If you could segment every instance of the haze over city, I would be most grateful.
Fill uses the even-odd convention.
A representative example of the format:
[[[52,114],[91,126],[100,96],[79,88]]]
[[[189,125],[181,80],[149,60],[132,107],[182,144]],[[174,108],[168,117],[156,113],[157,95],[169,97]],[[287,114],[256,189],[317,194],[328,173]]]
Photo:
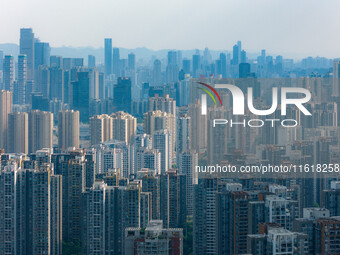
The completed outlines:
[[[0,255],[133,255],[137,254],[178,255],[303,255],[340,254],[340,62],[338,1],[293,0],[183,1],[129,0],[67,1],[15,0],[2,5],[2,25],[0,29]]]
[[[336,32],[340,18],[338,14],[340,3],[335,0],[318,1],[314,0],[290,1],[273,0],[213,1],[158,1],[154,0],[140,1],[135,0],[121,1],[109,1],[105,0],[93,1],[49,1],[37,0],[31,1],[15,0],[6,2],[2,8],[2,23],[0,43],[19,43],[18,29],[22,27],[32,27],[41,40],[51,42],[51,47],[59,47],[64,45],[76,47],[103,47],[103,38],[112,37],[114,46],[127,48],[146,47],[154,50],[167,49],[202,49],[206,47],[217,50],[230,49],[236,40],[242,40],[249,52],[258,52],[264,48],[272,54],[280,54],[286,57],[299,58],[310,56],[320,56],[334,58],[340,56],[339,42],[340,38]]]

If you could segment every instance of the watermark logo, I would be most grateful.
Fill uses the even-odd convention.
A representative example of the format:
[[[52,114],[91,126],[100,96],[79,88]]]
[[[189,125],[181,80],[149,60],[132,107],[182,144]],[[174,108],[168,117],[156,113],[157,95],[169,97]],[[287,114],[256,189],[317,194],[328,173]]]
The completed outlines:
[[[285,116],[287,112],[287,105],[294,105],[305,115],[313,115],[302,105],[308,102],[311,98],[311,94],[308,90],[303,88],[287,87],[283,87],[281,90],[281,115]],[[228,84],[216,84],[214,88],[221,89],[227,89],[231,92],[233,100],[233,115],[245,115],[245,109],[244,100],[245,96],[240,88],[234,85]],[[269,109],[261,110],[255,109],[253,102],[253,88],[249,87],[247,91],[247,103],[249,111],[254,114],[262,116],[269,115],[275,112],[277,108],[278,104],[278,88],[274,87],[272,90],[272,105]],[[207,115],[207,103],[206,94],[201,94],[202,108],[202,115]],[[203,85],[211,89],[218,98],[220,102],[221,106],[223,106],[219,95],[215,89],[211,86],[207,84],[199,82],[199,84]],[[286,96],[292,93],[299,93],[304,95],[304,97],[291,99]],[[207,90],[203,88],[199,88],[206,92],[213,100],[216,106],[216,101],[212,94]]]
[[[206,94],[202,94],[201,98],[202,104],[202,115],[206,115],[207,113],[207,99]],[[215,89],[211,86],[207,84],[201,82],[197,82],[200,84],[210,89],[217,97],[219,101],[221,106],[223,106],[221,99],[219,95]],[[201,90],[205,92],[211,97],[214,102],[215,106],[217,106],[217,103],[214,97],[210,91],[204,88],[198,88]]]
[[[293,105],[299,109],[303,114],[308,116],[312,115],[303,104],[309,102],[311,98],[311,94],[310,91],[304,88],[290,87],[283,87],[280,89],[281,107],[281,116],[287,116],[287,105]],[[210,89],[216,96],[219,100],[221,106],[223,106],[220,96],[216,90],[217,89],[228,89],[231,93],[233,100],[232,108],[233,115],[245,115],[245,96],[242,90],[237,86],[230,84],[215,84],[214,88],[210,85],[198,81],[198,83]],[[255,108],[253,100],[253,87],[247,87],[247,105],[250,112],[255,115],[260,116],[265,116],[273,114],[276,110],[278,106],[278,98],[279,88],[275,87],[272,88],[272,104],[269,109],[262,109],[260,110]],[[212,93],[208,90],[204,88],[198,88],[207,93],[201,95],[201,115],[207,115],[207,94],[211,97],[217,107],[217,103]],[[274,127],[274,121],[280,121],[279,119],[269,119],[264,121],[260,119],[252,119],[248,121],[248,125],[252,127],[262,127],[266,121],[270,121]],[[285,127],[294,127],[298,125],[297,121],[292,119],[281,120],[281,123]],[[224,119],[215,119],[213,122],[213,126],[220,125],[224,125],[230,122],[232,127],[233,120],[228,121]],[[293,95],[300,94],[299,98],[291,98],[287,95]],[[293,122],[293,125],[286,125],[287,122]],[[246,125],[245,121],[237,124]],[[257,125],[254,124],[256,121]]]

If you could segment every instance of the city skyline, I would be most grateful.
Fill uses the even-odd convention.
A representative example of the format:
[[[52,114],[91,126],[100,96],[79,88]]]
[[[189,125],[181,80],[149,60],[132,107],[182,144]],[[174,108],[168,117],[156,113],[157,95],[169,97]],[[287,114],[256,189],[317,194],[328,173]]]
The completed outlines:
[[[5,25],[1,32],[0,43],[18,43],[19,37],[16,31],[21,27],[32,27],[40,37],[42,41],[51,41],[54,48],[69,44],[75,47],[103,47],[103,38],[113,38],[113,46],[130,48],[145,47],[155,50],[166,49],[178,49],[182,50],[208,47],[215,50],[230,49],[236,40],[242,40],[249,52],[255,52],[264,48],[273,53],[299,57],[312,55],[336,58],[340,51],[337,46],[339,39],[335,32],[336,25],[339,21],[336,11],[340,5],[336,1],[328,0],[327,5],[318,1],[308,1],[308,13],[305,8],[306,1],[274,1],[262,0],[254,2],[248,0],[240,2],[232,1],[214,1],[207,4],[188,1],[156,2],[152,0],[145,2],[140,2],[133,0],[116,3],[110,3],[103,0],[95,4],[91,3],[79,5],[79,0],[67,4],[68,8],[64,8],[63,0],[51,5],[44,1],[36,0],[35,5],[26,3],[21,0],[17,0],[5,5],[4,13]],[[35,8],[36,4],[40,6],[38,16]],[[322,46],[327,37],[327,47]],[[54,20],[53,16],[64,17]],[[71,19],[78,21],[70,23]],[[323,17],[322,21],[316,17]],[[18,15],[9,15],[13,13]]]

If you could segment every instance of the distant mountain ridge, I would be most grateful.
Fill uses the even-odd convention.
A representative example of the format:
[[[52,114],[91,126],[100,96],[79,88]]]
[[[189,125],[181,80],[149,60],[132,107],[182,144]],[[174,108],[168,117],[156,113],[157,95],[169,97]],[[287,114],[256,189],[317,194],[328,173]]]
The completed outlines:
[[[60,47],[51,47],[51,55],[59,55],[65,57],[77,57],[84,58],[86,63],[88,55],[95,55],[97,63],[104,63],[104,48],[84,47],[79,47],[64,46]],[[132,52],[135,54],[137,59],[141,59],[141,57],[145,61],[152,59],[152,57],[162,59],[167,57],[167,52],[172,49],[152,50],[145,47],[137,47],[139,48],[132,49],[120,48],[120,58],[127,58],[128,54]],[[0,45],[0,50],[4,50],[4,55],[12,55],[16,57],[19,53],[19,45],[12,43],[4,43]],[[195,48],[191,50],[181,50],[183,59],[184,57],[191,58],[196,51]],[[213,59],[218,58],[220,52],[223,51],[210,50]],[[200,50],[202,55],[202,50]]]

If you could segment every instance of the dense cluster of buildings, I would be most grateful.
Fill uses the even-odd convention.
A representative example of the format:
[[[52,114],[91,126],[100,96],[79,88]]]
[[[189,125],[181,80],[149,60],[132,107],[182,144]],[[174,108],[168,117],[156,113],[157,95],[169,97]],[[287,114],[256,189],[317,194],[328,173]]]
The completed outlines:
[[[20,29],[20,56],[0,55],[0,136],[0,254],[61,254],[71,246],[83,254],[259,254],[298,255],[307,254],[340,254],[340,172],[329,176],[301,176],[282,174],[268,176],[252,175],[198,174],[196,166],[231,165],[237,167],[248,165],[279,165],[310,166],[320,164],[339,170],[340,158],[340,70],[340,62],[323,59],[305,59],[298,64],[278,56],[274,59],[263,51],[256,59],[248,58],[239,41],[233,48],[232,54],[221,53],[215,61],[207,48],[201,57],[199,50],[189,59],[181,56],[181,51],[168,51],[167,61],[156,59],[149,65],[137,65],[133,52],[126,59],[121,58],[119,48],[112,48],[112,39],[105,39],[105,64],[97,64],[94,56],[90,55],[86,66],[82,58],[68,58],[50,55],[50,45],[35,38],[32,29]],[[203,91],[198,89],[198,80],[209,84],[232,83],[245,92],[247,87],[253,87],[255,107],[266,109],[271,105],[272,87],[302,87],[312,92],[312,98],[305,106],[313,116],[305,116],[296,108],[287,108],[287,116],[300,124],[289,129],[279,125],[266,125],[258,129],[242,124],[254,118],[262,119],[248,112],[241,116],[233,116],[231,94],[224,90],[219,91],[223,105],[219,106],[209,99],[207,114],[202,116],[200,97]],[[222,125],[212,126],[213,119],[234,119],[236,126]],[[278,120],[282,118],[279,110],[268,117]]]

